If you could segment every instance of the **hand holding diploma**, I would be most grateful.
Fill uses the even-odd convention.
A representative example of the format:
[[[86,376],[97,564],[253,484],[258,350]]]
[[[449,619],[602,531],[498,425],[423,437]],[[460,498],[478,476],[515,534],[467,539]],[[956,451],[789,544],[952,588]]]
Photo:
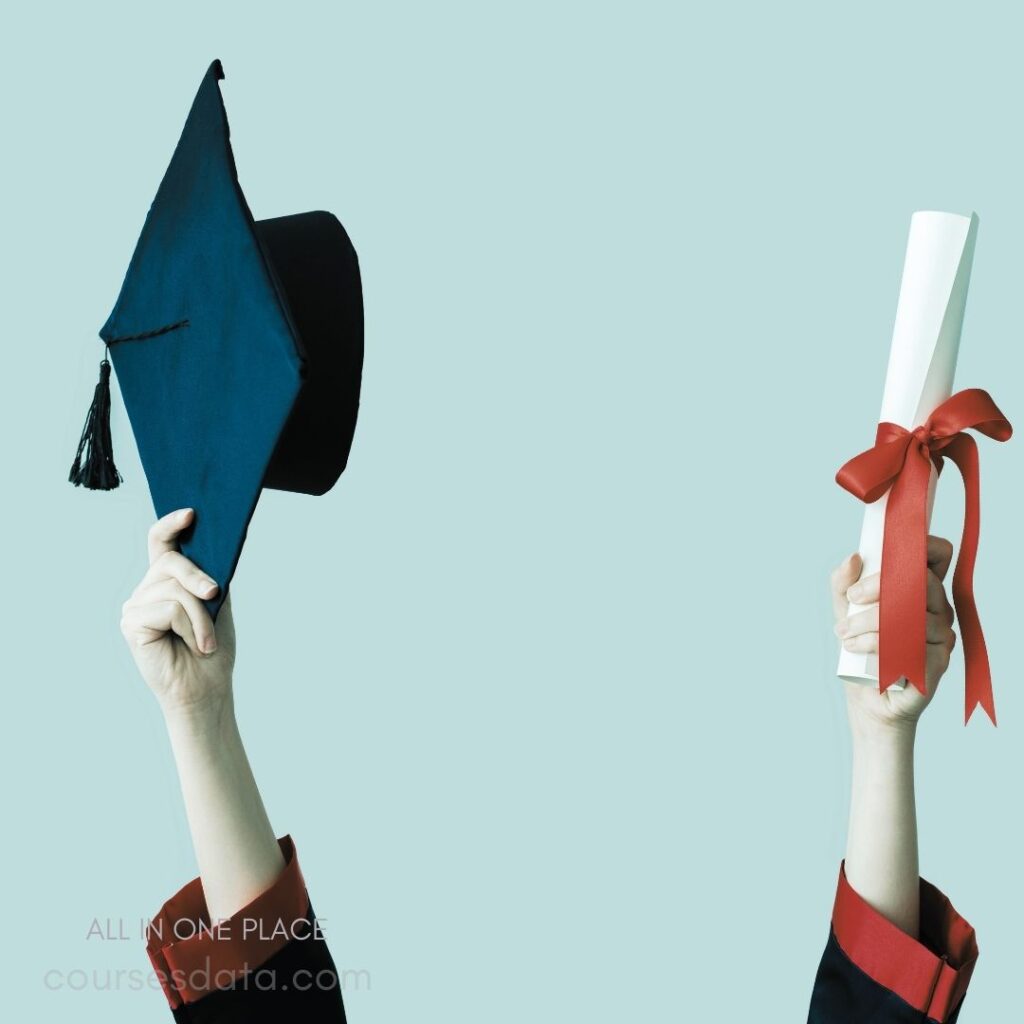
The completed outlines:
[[[916,722],[934,695],[940,679],[946,670],[957,639],[952,627],[954,616],[943,583],[952,562],[953,547],[950,541],[930,535],[927,539],[926,659],[925,692],[921,693],[915,687],[891,688],[883,691],[851,681],[845,683],[851,724],[862,731],[869,723],[876,726]],[[862,557],[854,552],[832,572],[831,583],[835,629],[845,651],[866,655],[877,655],[879,643],[879,617],[880,573],[864,574]]]

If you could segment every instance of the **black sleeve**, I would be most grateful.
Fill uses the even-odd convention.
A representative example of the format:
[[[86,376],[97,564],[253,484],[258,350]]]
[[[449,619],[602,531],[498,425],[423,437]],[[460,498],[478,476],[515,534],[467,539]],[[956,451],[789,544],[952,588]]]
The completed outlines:
[[[211,923],[200,878],[195,878],[165,902],[147,930],[147,954],[177,1024],[261,1024],[268,1021],[283,1024],[345,1024],[341,987],[346,975],[362,979],[364,972],[344,972],[340,977],[312,908],[291,837],[279,840],[285,867],[272,885],[226,921]]]
[[[232,987],[211,992],[196,1002],[183,1004],[173,1011],[174,1020],[179,1024],[323,1024],[346,1024],[341,991],[341,980],[325,941],[322,937],[314,935],[314,914],[309,907],[310,938],[293,939],[261,965],[238,979]]]
[[[919,1024],[936,1021],[924,1012],[906,1002],[897,994],[874,980],[847,957],[839,946],[834,933],[830,932],[829,938],[819,965],[812,993],[808,1024]],[[942,1019],[941,1024],[956,1024],[963,1002],[962,997],[955,1009]]]
[[[956,1024],[978,955],[974,930],[957,912],[939,890],[922,879],[920,883],[920,936],[909,936],[875,910],[850,886],[841,867],[830,932],[814,983],[807,1024]]]

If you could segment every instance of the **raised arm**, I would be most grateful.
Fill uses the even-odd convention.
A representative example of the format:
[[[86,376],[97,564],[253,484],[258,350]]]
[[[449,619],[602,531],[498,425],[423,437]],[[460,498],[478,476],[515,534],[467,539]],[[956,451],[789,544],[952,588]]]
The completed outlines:
[[[918,722],[948,664],[957,637],[952,629],[953,615],[942,582],[949,568],[953,550],[948,541],[931,536],[928,543],[927,646],[926,695],[911,686],[879,693],[875,684],[844,683],[853,750],[851,802],[845,866],[847,881],[868,903],[910,936],[919,935],[919,867],[914,785],[914,746]],[[846,649],[867,654],[878,651],[879,574],[861,579],[861,559],[854,553],[833,572],[832,591],[836,633]],[[870,607],[848,618],[850,601]]]
[[[973,931],[940,891],[919,877],[914,782],[914,744],[918,722],[947,667],[955,641],[952,612],[942,586],[953,552],[947,540],[928,538],[927,651],[926,695],[909,686],[880,693],[874,683],[844,683],[852,739],[853,767],[846,857],[841,866],[828,940],[815,979],[808,1024],[857,1024],[869,1020],[877,1024],[952,1024],[957,1019],[978,952]],[[831,583],[836,635],[850,651],[878,652],[879,576],[861,577],[861,558],[852,554],[833,572]],[[869,607],[850,616],[850,601]]]
[[[122,629],[141,673],[160,704],[170,737],[200,875],[165,902],[149,928],[147,951],[176,1020],[193,1024],[245,1024],[299,1020],[307,1024],[345,1024],[338,973],[314,915],[290,837],[276,840],[250,767],[235,720],[232,687],[235,639],[230,600],[223,603],[215,629],[202,600],[215,594],[215,583],[177,550],[176,537],[192,520],[192,510],[183,510],[158,521],[149,533],[149,569],[122,611]]]
[[[286,866],[248,762],[235,719],[232,686],[235,638],[229,598],[220,611],[216,631],[202,600],[216,594],[216,584],[177,550],[176,536],[192,522],[193,510],[185,509],[158,520],[148,534],[150,568],[123,608],[121,627],[141,674],[160,703],[172,747],[210,919],[227,919],[271,886]]]

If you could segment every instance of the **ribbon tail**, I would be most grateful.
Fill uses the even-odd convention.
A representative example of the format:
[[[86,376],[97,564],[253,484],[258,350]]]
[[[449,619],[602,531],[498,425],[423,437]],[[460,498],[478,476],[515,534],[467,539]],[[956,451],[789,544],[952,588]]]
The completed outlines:
[[[974,439],[962,432],[946,448],[942,454],[950,458],[958,467],[963,478],[965,491],[965,509],[963,533],[952,586],[953,598],[963,644],[965,668],[965,725],[979,704],[995,726],[996,718],[989,660],[973,590],[973,579],[980,529],[980,495],[978,450]]]
[[[926,695],[927,512],[927,497],[932,463],[929,456],[914,444],[908,450],[905,464],[889,493],[886,507],[881,570],[879,648],[879,691],[884,692],[902,677]]]

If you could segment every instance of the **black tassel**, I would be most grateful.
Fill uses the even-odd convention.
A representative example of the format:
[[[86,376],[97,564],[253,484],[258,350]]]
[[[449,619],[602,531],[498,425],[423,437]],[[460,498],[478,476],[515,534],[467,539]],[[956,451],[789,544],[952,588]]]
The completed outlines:
[[[95,389],[93,401],[88,413],[69,478],[72,484],[96,490],[110,490],[118,487],[122,479],[113,461],[110,421],[110,363],[105,357],[100,364],[100,377]]]

